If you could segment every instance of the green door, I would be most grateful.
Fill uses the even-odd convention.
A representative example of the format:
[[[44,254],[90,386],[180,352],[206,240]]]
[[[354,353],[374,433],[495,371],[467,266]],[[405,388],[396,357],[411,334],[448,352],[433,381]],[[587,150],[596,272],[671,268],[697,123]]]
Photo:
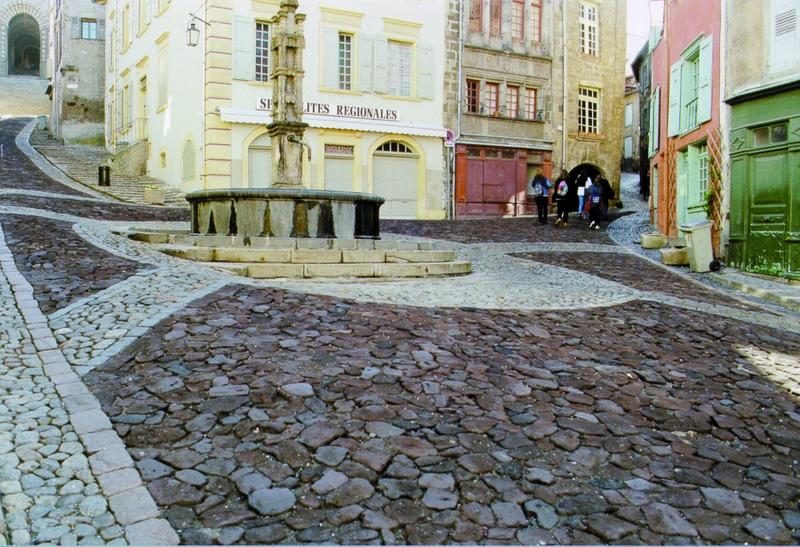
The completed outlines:
[[[780,276],[786,269],[784,263],[785,251],[784,247],[787,227],[788,179],[788,161],[786,149],[751,155],[749,159],[749,235],[746,245],[745,269],[755,272]]]

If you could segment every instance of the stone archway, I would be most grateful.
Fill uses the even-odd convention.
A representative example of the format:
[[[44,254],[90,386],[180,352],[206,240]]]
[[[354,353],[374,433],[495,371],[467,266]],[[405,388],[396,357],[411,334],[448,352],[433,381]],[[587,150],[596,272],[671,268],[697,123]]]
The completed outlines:
[[[573,168],[569,173],[569,180],[575,182],[580,177],[583,172],[594,181],[599,176],[604,176],[602,169],[595,165],[590,163],[582,163]]]
[[[44,3],[40,0],[16,0],[0,7],[0,76],[13,75],[27,75],[45,77],[47,73],[47,57],[48,21]]]

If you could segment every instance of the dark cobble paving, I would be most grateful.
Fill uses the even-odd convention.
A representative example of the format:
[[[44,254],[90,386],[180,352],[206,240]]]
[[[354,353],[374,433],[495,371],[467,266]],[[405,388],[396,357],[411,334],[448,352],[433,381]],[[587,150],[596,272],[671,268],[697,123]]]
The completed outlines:
[[[513,256],[579,271],[620,283],[639,290],[659,292],[683,298],[693,299],[704,302],[752,310],[761,310],[755,306],[744,303],[734,298],[726,296],[699,285],[667,269],[654,265],[639,257],[619,253],[555,252],[516,253]]]
[[[151,493],[185,543],[562,543],[796,543],[799,538],[800,412],[783,386],[770,382],[770,366],[796,367],[800,336],[649,302],[586,311],[521,312],[379,306],[283,291],[230,286],[202,299],[164,321],[123,353],[84,377],[127,446]]]
[[[50,197],[26,196],[12,195],[14,196],[2,196],[1,205],[32,208],[59,213],[77,216],[89,219],[119,221],[181,221],[190,222],[190,213],[188,209],[179,208],[136,206],[115,203],[73,200],[60,200]]]
[[[562,228],[554,226],[551,218],[547,225],[539,225],[537,218],[503,218],[438,221],[392,220],[382,219],[380,223],[381,232],[385,232],[413,236],[447,240],[462,243],[501,242],[557,242],[611,244],[612,242],[605,232],[606,222],[602,222],[602,230],[588,230],[588,221],[582,220],[573,215],[568,228]],[[610,215],[610,220],[614,219],[617,215]]]
[[[20,131],[30,122],[30,118],[14,118],[0,121],[0,144],[4,145],[4,152],[3,157],[0,161],[0,189],[24,189],[60,193],[69,195],[80,196],[84,195],[77,191],[50,179],[47,175],[38,170],[32,162],[16,147],[15,140]],[[5,203],[5,197],[2,197],[0,203]]]
[[[146,267],[145,265],[112,255],[89,244],[74,232],[70,224],[37,217],[10,215],[0,215],[0,223],[5,233],[6,242],[11,249],[18,269],[34,288],[34,295],[43,313],[50,313],[66,306],[77,300],[105,289],[127,278]]]

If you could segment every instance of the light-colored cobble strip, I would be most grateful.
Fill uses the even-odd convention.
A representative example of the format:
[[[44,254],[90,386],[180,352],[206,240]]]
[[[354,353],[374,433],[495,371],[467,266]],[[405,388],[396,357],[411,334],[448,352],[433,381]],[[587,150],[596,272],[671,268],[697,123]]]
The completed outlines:
[[[22,189],[0,189],[0,195],[23,195],[27,197],[38,197],[62,200],[69,200],[87,202],[103,202],[100,199],[86,196],[79,196],[50,192]]]
[[[105,202],[119,202],[103,194],[95,191],[75,181],[66,175],[61,170],[57,168],[36,150],[30,143],[30,138],[37,124],[37,120],[33,120],[15,137],[15,143],[19,150],[29,158],[33,164],[49,177],[54,180],[72,189]]]
[[[75,372],[81,376],[99,366],[134,342],[160,321],[178,311],[191,302],[223,287],[233,279],[228,276],[172,268],[139,273],[101,292],[81,300],[50,315],[50,325],[63,353]]]
[[[17,269],[0,226],[0,372],[0,495],[5,520],[0,529],[6,529],[11,544],[47,543],[68,544],[178,544],[178,536],[165,519],[161,519],[156,505],[144,487],[129,455],[97,401],[67,363],[33,296],[33,289]]]

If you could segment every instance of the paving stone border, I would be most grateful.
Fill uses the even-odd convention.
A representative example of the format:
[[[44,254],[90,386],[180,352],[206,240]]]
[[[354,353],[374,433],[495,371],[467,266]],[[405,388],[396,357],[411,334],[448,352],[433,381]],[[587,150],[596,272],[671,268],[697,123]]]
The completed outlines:
[[[32,366],[40,366],[48,380],[53,385],[58,400],[82,447],[61,463],[61,468],[68,468],[67,463],[84,472],[82,478],[84,482],[96,480],[99,486],[92,489],[80,487],[82,491],[96,493],[82,500],[79,509],[81,515],[88,517],[107,513],[107,501],[98,495],[101,491],[106,495],[114,516],[107,519],[105,530],[119,526],[129,544],[178,544],[178,536],[166,520],[161,518],[154,501],[145,488],[124,444],[114,430],[95,396],[91,394],[69,365],[33,296],[33,288],[17,270],[12,253],[5,243],[3,231],[0,226],[0,269],[3,275],[2,284],[8,286],[13,296],[6,294],[4,308],[14,305],[20,318],[17,325],[18,332],[28,335],[28,352],[23,346],[20,351]],[[4,482],[3,507],[17,510],[17,521],[21,518],[24,525],[11,530],[10,543],[57,541],[69,542],[72,533],[68,526],[44,527],[34,539],[31,534],[37,524],[25,522],[36,517],[24,512],[36,501]],[[20,458],[16,455],[29,444],[39,436],[16,434],[15,444],[23,444],[16,451],[13,459],[6,456],[3,466],[22,460],[21,468],[32,461],[25,457]],[[6,322],[13,310],[3,309]]]

